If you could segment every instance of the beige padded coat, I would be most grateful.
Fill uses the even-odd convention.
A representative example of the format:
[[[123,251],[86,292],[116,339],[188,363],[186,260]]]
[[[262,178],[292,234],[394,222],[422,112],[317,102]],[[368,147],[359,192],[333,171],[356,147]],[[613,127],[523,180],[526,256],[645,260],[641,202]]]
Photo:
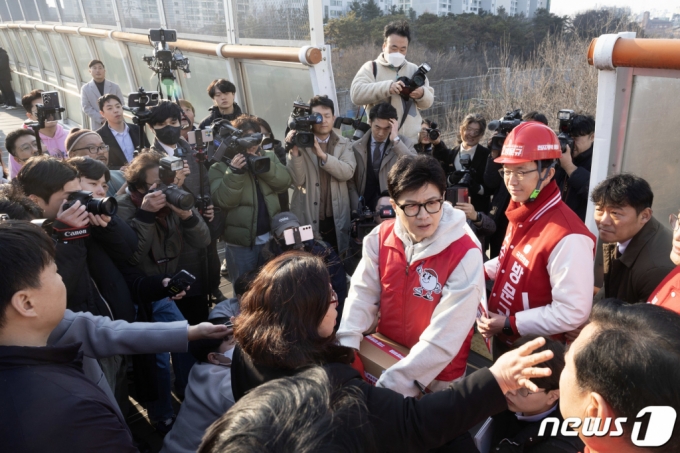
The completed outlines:
[[[329,151],[327,161],[321,169],[318,159],[311,148],[299,148],[300,155],[295,157],[288,153],[287,158],[287,167],[293,180],[294,190],[290,206],[291,211],[298,217],[301,225],[311,225],[317,238],[321,238],[318,231],[320,194],[319,183],[319,171],[327,171],[331,177],[332,208],[339,251],[341,255],[349,246],[349,232],[351,220],[350,213],[350,204],[347,186],[347,182],[354,174],[356,163],[351,147],[351,143],[347,138],[338,136],[335,132],[331,132],[328,149],[333,149],[332,155]]]
[[[376,77],[373,73],[373,61],[368,61],[359,69],[352,82],[350,90],[351,101],[356,105],[363,105],[368,113],[373,105],[385,101],[391,102],[397,111],[400,124],[404,113],[404,107],[405,103],[399,95],[390,95],[389,90],[391,84],[401,76],[411,77],[417,70],[418,66],[407,61],[397,70],[391,66],[381,53],[376,60]],[[429,80],[426,79],[423,97],[411,102],[407,117],[399,130],[399,134],[417,143],[422,121],[420,111],[431,107],[434,100],[434,90],[429,85]]]

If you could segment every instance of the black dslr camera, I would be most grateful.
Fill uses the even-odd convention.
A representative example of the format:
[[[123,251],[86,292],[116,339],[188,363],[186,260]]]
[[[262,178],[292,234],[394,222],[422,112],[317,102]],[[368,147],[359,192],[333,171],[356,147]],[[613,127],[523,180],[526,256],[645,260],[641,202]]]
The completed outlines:
[[[86,211],[95,215],[102,215],[113,216],[117,211],[117,200],[112,197],[106,197],[101,199],[93,198],[93,193],[88,191],[84,191],[80,191],[72,192],[68,197],[66,202],[63,207],[63,210],[68,209],[74,205],[76,201],[80,201],[81,205],[86,206]]]
[[[397,81],[400,81],[404,83],[404,86],[401,91],[400,95],[404,100],[408,100],[410,93],[426,84],[426,75],[431,69],[430,64],[424,63],[419,66],[417,70],[410,79],[404,76],[398,78]]]
[[[340,129],[343,124],[351,127],[355,130],[352,139],[356,141],[360,139],[364,136],[366,132],[370,130],[370,125],[361,121],[360,119],[355,119],[347,117],[336,117],[333,128]]]
[[[566,153],[567,145],[573,152],[574,146],[574,140],[572,136],[572,132],[573,120],[575,116],[575,111],[567,109],[563,109],[558,111],[559,129],[559,133],[558,137],[560,144],[562,153]]]
[[[175,30],[168,30],[162,29],[149,29],[149,41],[154,47],[153,55],[149,56],[143,56],[143,60],[151,70],[155,72],[162,83],[166,85],[172,85],[175,80],[173,70],[182,70],[188,76],[190,72],[189,58],[183,56],[179,48],[175,48],[173,52],[167,43],[177,41],[177,35]]]
[[[262,141],[262,133],[244,134],[244,132],[232,126],[228,120],[220,119],[211,124],[212,136],[215,140],[220,142],[218,147],[211,156],[211,161],[216,162],[221,161],[231,166],[231,161],[239,154],[245,155],[246,163],[246,169],[254,175],[265,173],[269,171],[271,166],[270,158],[266,156],[257,156],[247,153],[247,149],[260,145]],[[210,148],[208,153],[211,153]]]
[[[293,144],[299,147],[313,147],[315,138],[312,129],[313,125],[322,123],[323,119],[320,114],[312,112],[310,105],[298,100],[293,103],[294,107],[288,121],[288,129],[296,131],[293,140]]]
[[[428,136],[431,141],[435,141],[436,140],[440,137],[441,133],[439,129],[438,128],[438,124],[434,122],[431,122],[429,128],[424,129]]]
[[[194,207],[195,203],[195,199],[193,195],[179,188],[174,182],[177,171],[183,169],[184,163],[181,158],[172,156],[167,156],[160,159],[159,176],[160,182],[155,189],[149,191],[150,193],[160,191],[166,195],[166,201],[176,207],[182,210],[187,211]]]
[[[489,146],[492,151],[501,151],[508,133],[518,126],[522,121],[522,113],[521,108],[507,112],[505,116],[498,120],[491,121],[488,125],[488,129],[497,132],[490,138]]]

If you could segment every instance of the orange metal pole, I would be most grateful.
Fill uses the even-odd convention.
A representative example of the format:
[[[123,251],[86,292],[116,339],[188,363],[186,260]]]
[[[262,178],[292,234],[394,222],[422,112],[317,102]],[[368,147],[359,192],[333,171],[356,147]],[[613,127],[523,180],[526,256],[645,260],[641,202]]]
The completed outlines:
[[[254,46],[244,45],[222,45],[220,54],[225,58],[267,60],[300,63],[299,53],[301,48],[288,47]],[[148,35],[118,31],[114,31],[84,27],[63,26],[59,25],[55,26],[40,24],[36,25],[28,24],[0,24],[0,29],[4,28],[34,30],[49,32],[55,31],[59,33],[72,34],[80,33],[82,35],[105,39],[111,34],[113,40],[149,45]],[[216,56],[217,43],[178,39],[176,43],[171,43],[171,47],[176,47],[183,51],[189,51],[207,55]],[[322,59],[321,49],[311,47],[306,50],[305,57],[310,64],[318,64]]]
[[[640,39],[620,38],[615,43],[612,55],[612,62],[615,67],[630,67],[680,70],[680,40],[668,39]],[[591,41],[587,56],[589,65],[593,65],[593,58],[595,46],[597,42],[597,37]]]

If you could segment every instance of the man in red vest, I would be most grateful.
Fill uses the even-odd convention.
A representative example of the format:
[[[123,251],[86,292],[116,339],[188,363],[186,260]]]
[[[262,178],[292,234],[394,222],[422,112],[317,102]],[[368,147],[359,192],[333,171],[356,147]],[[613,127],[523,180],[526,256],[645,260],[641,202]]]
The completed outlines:
[[[678,215],[671,214],[669,220],[671,227],[673,230],[672,249],[670,255],[670,259],[676,266],[652,293],[649,299],[650,303],[664,307],[680,314],[680,224]]]
[[[506,213],[509,223],[499,256],[485,263],[485,272],[488,279],[495,281],[488,303],[488,312],[482,314],[477,321],[479,331],[487,339],[493,338],[494,359],[507,350],[516,339],[527,334],[550,335],[564,342],[564,333],[577,329],[587,321],[592,306],[593,270],[595,239],[580,219],[561,199],[560,192],[554,180],[556,160],[561,156],[560,145],[556,135],[550,128],[535,120],[520,124],[507,135],[500,157],[494,161],[503,164],[501,172],[511,197]]]
[[[444,201],[446,182],[444,171],[436,159],[426,155],[400,157],[388,174],[390,202],[396,214],[396,219],[383,222],[363,239],[363,257],[354,273],[337,335],[340,344],[358,349],[366,331],[375,323],[380,309],[377,332],[411,349],[409,354],[382,374],[376,384],[409,396],[419,396],[418,383],[429,386],[431,390],[443,390],[452,381],[464,376],[477,309],[485,297],[482,253],[474,235],[467,226],[465,214]]]

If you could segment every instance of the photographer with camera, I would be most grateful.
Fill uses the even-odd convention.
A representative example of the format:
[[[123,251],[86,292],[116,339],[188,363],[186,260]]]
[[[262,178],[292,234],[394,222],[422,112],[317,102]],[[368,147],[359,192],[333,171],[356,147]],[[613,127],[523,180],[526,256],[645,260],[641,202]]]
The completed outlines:
[[[87,189],[83,192],[77,168],[68,163],[46,156],[39,156],[30,159],[15,178],[15,182],[29,198],[41,208],[46,221],[43,225],[56,241],[56,263],[67,290],[67,307],[75,312],[84,311],[130,322],[135,320],[135,308],[124,279],[118,268],[125,267],[137,246],[137,237],[129,226],[116,215],[116,200],[111,198],[100,199]],[[124,404],[127,393],[125,373],[122,367],[123,361],[120,355],[99,361],[112,390],[118,398],[119,403]],[[90,180],[99,181],[107,171],[105,165],[92,161],[94,167],[87,170]]]
[[[595,127],[595,121],[593,117],[588,115],[576,115],[571,111],[563,110],[559,112],[569,112],[569,117],[565,119],[560,119],[560,138],[564,134],[569,143],[565,143],[562,156],[559,160],[559,165],[556,170],[555,180],[562,194],[562,200],[585,222],[588,200]]]
[[[381,193],[387,190],[389,173],[399,157],[407,155],[417,155],[412,143],[408,138],[398,135],[397,110],[387,102],[382,102],[372,107],[369,113],[370,131],[359,140],[352,143],[352,149],[357,164],[353,177],[348,183],[348,187],[352,210],[358,210],[360,196],[365,200],[365,204],[369,209],[375,205]]]
[[[193,197],[172,184],[176,177],[177,169],[183,167],[181,159],[150,152],[139,154],[124,170],[128,186],[126,193],[117,197],[120,217],[129,223],[139,239],[138,246],[128,262],[148,276],[162,275],[169,277],[181,274],[184,264],[178,259],[185,244],[195,248],[206,248],[210,242],[210,232],[202,217],[194,207]],[[159,393],[159,400],[148,404],[149,416],[157,431],[164,433],[170,429],[174,420],[171,395],[170,360],[168,354],[156,354],[156,365]],[[158,322],[181,321],[185,319],[174,301],[169,296],[152,303],[152,320]],[[189,371],[193,362],[188,354],[173,355],[173,365],[175,369],[175,386],[181,396],[187,383]]]
[[[384,42],[382,48],[382,52],[376,60],[367,62],[359,69],[352,82],[350,92],[352,102],[356,105],[363,105],[366,111],[370,111],[375,104],[388,100],[398,113],[398,130],[401,135],[409,139],[414,143],[418,140],[422,118],[419,111],[432,107],[434,99],[434,91],[430,86],[425,74],[430,69],[426,63],[420,67],[405,60],[410,40],[410,30],[407,21],[400,21],[387,24],[384,29]],[[405,83],[404,78],[408,81],[417,83]],[[420,82],[421,86],[415,87]]]
[[[105,120],[104,124],[96,131],[102,140],[109,148],[107,166],[113,170],[117,170],[131,162],[134,157],[134,153],[140,143],[139,142],[140,135],[139,126],[125,122],[123,106],[121,99],[114,94],[106,94],[98,99],[98,104],[101,117]],[[142,148],[149,148],[150,144],[145,134],[142,134]]]
[[[458,133],[459,145],[441,154],[435,151],[434,156],[440,161],[445,171],[449,185],[457,185],[464,181],[468,189],[470,202],[478,212],[488,212],[490,199],[489,189],[484,186],[484,172],[489,154],[489,150],[479,143],[485,133],[487,122],[481,114],[468,114],[463,120]]]
[[[328,270],[331,280],[331,284],[338,297],[337,313],[341,316],[348,290],[347,277],[343,264],[336,252],[324,242],[315,239],[301,240],[298,244],[294,239],[294,234],[291,235],[292,241],[285,234],[286,230],[299,229],[301,225],[297,217],[291,212],[281,212],[272,218],[271,225],[272,236],[269,242],[261,251],[258,266],[260,268],[276,257],[290,250],[302,250],[322,258]]]
[[[156,137],[151,150],[163,155],[181,157],[185,166],[177,172],[174,184],[189,193],[196,201],[196,207],[206,222],[210,230],[211,240],[206,250],[187,244],[183,247],[179,259],[184,269],[198,278],[188,293],[177,305],[187,320],[193,324],[205,321],[208,315],[208,300],[213,292],[219,289],[219,261],[216,244],[221,231],[222,212],[216,212],[209,196],[210,189],[207,171],[202,172],[196,154],[187,141],[181,137],[182,125],[182,109],[175,103],[168,101],[162,101],[150,109],[149,124]],[[207,200],[200,200],[201,187],[205,196]]]
[[[228,127],[217,124],[218,132],[214,136],[221,136],[223,128],[228,136],[223,138],[223,144],[236,142],[231,151],[233,157],[225,158],[211,166],[209,173],[211,192],[215,204],[224,210],[226,215],[226,224],[222,236],[226,242],[225,253],[229,275],[233,283],[240,275],[256,268],[260,252],[270,238],[270,221],[280,210],[278,194],[288,190],[291,183],[291,176],[272,151],[262,151],[260,145],[261,140],[260,125],[253,116],[241,115]],[[244,138],[250,138],[254,144],[247,148],[237,144]],[[236,134],[243,138],[230,141]]]
[[[210,109],[210,114],[200,122],[198,129],[207,129],[216,121],[222,119],[232,121],[244,113],[235,101],[235,96],[236,88],[233,83],[225,79],[214,79],[207,88],[207,91],[212,100],[214,105]]]
[[[35,134],[31,129],[21,128],[8,133],[5,138],[5,147],[10,154],[9,159],[10,168],[9,179],[13,179],[18,173],[29,158],[40,155],[36,139]]]
[[[59,159],[65,159],[67,156],[65,144],[65,140],[68,134],[64,127],[55,120],[47,120],[42,128],[39,129],[39,136],[42,152]],[[21,98],[21,103],[26,111],[27,120],[24,123],[23,128],[29,128],[39,122],[39,109],[38,105],[43,105],[43,90],[37,89],[25,95]]]
[[[422,154],[427,154],[431,156],[437,156],[446,155],[449,151],[445,144],[441,140],[441,132],[438,128],[438,124],[428,119],[423,119],[420,133],[418,137],[418,142],[414,147],[417,153]]]
[[[335,118],[333,101],[326,96],[317,95],[310,100],[309,105],[303,108],[309,116],[317,118],[316,123],[311,125],[311,131],[298,130],[294,123],[307,121],[293,115],[289,124],[291,130],[286,138],[287,146],[290,150],[287,166],[295,186],[291,202],[291,210],[303,224],[310,224],[318,237],[332,246],[341,257],[349,247],[350,205],[347,183],[354,173],[356,165],[355,157],[351,150],[351,143],[347,138],[337,135],[333,130]]]

